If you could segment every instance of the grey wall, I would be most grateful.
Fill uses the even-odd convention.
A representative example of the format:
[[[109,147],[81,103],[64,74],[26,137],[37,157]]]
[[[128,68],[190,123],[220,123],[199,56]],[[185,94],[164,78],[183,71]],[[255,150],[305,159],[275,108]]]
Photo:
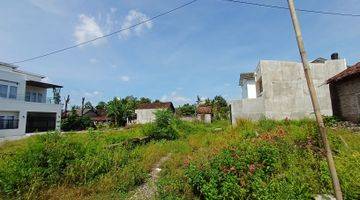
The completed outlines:
[[[257,66],[255,80],[262,78],[263,90],[262,94],[257,94],[258,97],[252,101],[244,100],[231,101],[233,124],[236,120],[236,118],[248,118],[257,120],[262,116],[273,119],[285,119],[283,118],[297,119],[314,116],[310,97],[303,70],[302,64],[297,62],[279,61],[261,60]],[[313,73],[313,79],[320,104],[321,111],[323,115],[332,115],[332,110],[329,86],[325,84],[326,80],[342,71],[346,68],[346,62],[343,58],[339,60],[331,60],[321,63],[311,64],[311,69]]]

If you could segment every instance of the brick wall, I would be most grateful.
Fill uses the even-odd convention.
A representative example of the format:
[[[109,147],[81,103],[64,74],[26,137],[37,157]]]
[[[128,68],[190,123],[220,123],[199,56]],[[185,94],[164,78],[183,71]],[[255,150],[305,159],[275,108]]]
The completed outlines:
[[[345,80],[330,84],[330,88],[332,104],[334,115],[346,120],[355,122],[359,122],[360,116],[360,77],[353,77],[353,78]]]

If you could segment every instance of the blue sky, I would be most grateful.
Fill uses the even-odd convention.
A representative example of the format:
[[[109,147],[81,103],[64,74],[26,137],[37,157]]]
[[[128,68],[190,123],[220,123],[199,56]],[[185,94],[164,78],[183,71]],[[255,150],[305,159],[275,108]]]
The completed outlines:
[[[260,59],[287,60],[300,61],[289,13],[285,10],[277,10],[247,6],[215,0],[200,0],[190,6],[133,30],[94,43],[41,59],[19,64],[23,70],[43,74],[49,77],[49,81],[63,85],[62,95],[71,94],[71,104],[79,104],[82,96],[96,104],[100,100],[107,101],[115,96],[124,97],[128,95],[143,96],[161,100],[172,101],[177,105],[195,101],[197,95],[211,98],[219,93],[229,100],[242,98],[238,80],[240,72],[253,71]],[[105,0],[101,1],[89,0],[66,1],[56,0],[3,0],[0,4],[3,9],[0,13],[0,61],[11,62],[38,55],[48,51],[69,46],[88,39],[108,33],[173,8],[189,1],[183,0],[162,1],[158,0]],[[346,58],[349,65],[360,61],[360,18],[299,13],[306,48],[310,59],[321,57],[328,58],[332,52],[339,52],[341,58]],[[356,13],[360,14],[360,5],[358,0],[323,0],[311,1],[295,1],[298,8]],[[286,0],[249,0],[250,2],[267,3],[286,6]]]

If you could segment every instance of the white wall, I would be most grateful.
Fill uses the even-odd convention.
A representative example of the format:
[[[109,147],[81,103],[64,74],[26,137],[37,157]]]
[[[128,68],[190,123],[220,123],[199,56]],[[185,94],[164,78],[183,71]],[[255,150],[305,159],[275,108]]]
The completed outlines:
[[[19,121],[19,125],[18,129],[10,129],[0,130],[0,137],[16,136],[25,134],[26,126],[27,112],[37,112],[52,113],[56,113],[56,128],[60,130],[61,110],[61,105],[41,103],[29,102],[25,102],[26,79],[27,80],[41,81],[41,77],[36,75],[32,75],[27,73],[23,73],[8,67],[2,66],[0,64],[0,79],[5,80],[5,82],[10,81],[18,86],[17,91],[17,99],[0,98],[0,112],[13,112],[18,113]],[[41,88],[33,89],[39,92],[44,92],[45,90]],[[45,92],[44,97],[46,97],[46,92]]]
[[[255,80],[245,80],[241,88],[242,88],[242,99],[249,99],[256,98],[256,87]]]
[[[155,121],[155,115],[154,113],[158,110],[160,109],[136,109],[135,112],[137,114],[137,118],[136,122],[139,124],[143,124],[148,123]]]
[[[56,113],[56,129],[58,130],[60,129],[61,113],[61,105],[53,104],[37,103],[21,101],[14,100],[8,99],[9,100],[4,99],[0,99],[0,106],[1,104],[0,111],[3,112],[18,112],[19,114],[19,125],[18,129],[10,129],[0,130],[0,137],[16,136],[25,134],[26,127],[27,113],[30,112]]]

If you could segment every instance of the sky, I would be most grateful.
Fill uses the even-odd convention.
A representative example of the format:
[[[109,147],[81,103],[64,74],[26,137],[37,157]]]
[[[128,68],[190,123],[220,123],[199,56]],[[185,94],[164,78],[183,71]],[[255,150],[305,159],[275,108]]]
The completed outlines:
[[[82,96],[95,105],[100,101],[108,101],[114,97],[124,97],[130,95],[172,102],[176,105],[195,102],[197,95],[203,98],[212,98],[216,95],[222,95],[228,100],[241,99],[241,89],[238,85],[240,73],[253,71],[260,60],[277,60],[300,61],[299,55],[290,16],[288,11],[248,6],[217,0],[201,0],[178,11],[119,34],[58,54],[19,64],[20,69],[48,76],[46,81],[64,86],[61,92],[63,97],[70,95],[70,104],[80,104]],[[129,26],[190,1],[191,0],[173,0],[169,1],[159,0],[74,0],[70,1],[54,0],[1,0],[0,25],[0,61],[9,63],[39,55],[46,52],[73,45]],[[320,57],[329,58],[331,53],[338,52],[341,58],[346,58],[348,66],[360,61],[360,17],[345,17],[302,13],[298,13],[306,49],[310,60]],[[342,12],[360,14],[360,5],[358,0],[328,0],[306,1],[295,1],[297,8]],[[286,0],[248,0],[249,2],[264,3],[287,6]]]

